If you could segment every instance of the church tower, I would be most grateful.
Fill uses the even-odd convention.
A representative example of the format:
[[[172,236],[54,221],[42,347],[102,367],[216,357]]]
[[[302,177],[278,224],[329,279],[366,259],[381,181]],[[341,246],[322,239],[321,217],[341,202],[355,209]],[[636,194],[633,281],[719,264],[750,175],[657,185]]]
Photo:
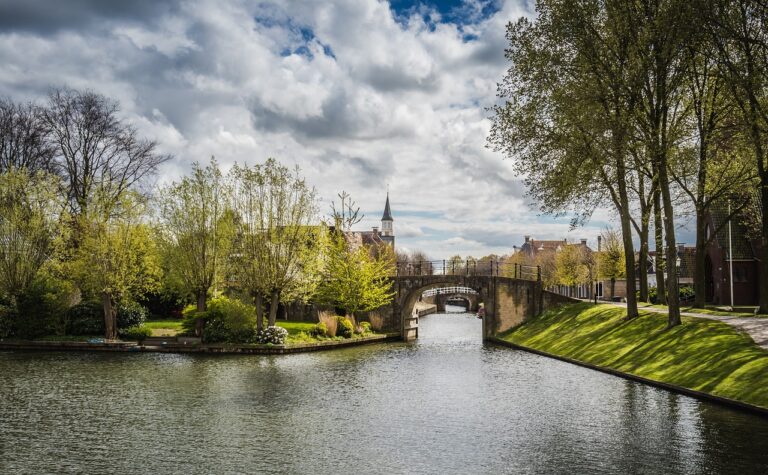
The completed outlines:
[[[382,222],[382,228],[381,237],[384,241],[389,243],[394,247],[394,241],[393,220],[390,208],[389,195],[387,191],[387,195],[386,202],[384,212],[381,222]]]

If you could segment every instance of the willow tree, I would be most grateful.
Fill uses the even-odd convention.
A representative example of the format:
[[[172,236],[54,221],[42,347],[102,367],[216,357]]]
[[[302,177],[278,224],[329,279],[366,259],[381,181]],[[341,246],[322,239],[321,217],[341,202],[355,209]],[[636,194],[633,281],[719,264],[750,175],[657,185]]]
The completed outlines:
[[[546,213],[574,212],[573,225],[586,221],[597,207],[611,203],[619,214],[627,275],[627,318],[637,317],[635,262],[628,180],[631,174],[630,145],[638,99],[640,79],[635,39],[638,33],[629,2],[596,0],[581,2],[548,0],[537,2],[537,16],[535,20],[522,19],[508,27],[509,46],[505,55],[512,64],[497,93],[505,102],[495,108],[489,143],[514,161],[518,172],[523,175],[530,194]]]
[[[231,211],[228,206],[229,188],[214,158],[204,167],[194,162],[192,173],[160,190],[158,208],[159,219],[157,225],[169,272],[178,277],[184,284],[187,290],[195,295],[197,309],[200,313],[207,309],[207,297],[211,288],[222,282],[231,246],[233,229]],[[202,334],[204,322],[198,318],[196,334]]]
[[[112,339],[117,338],[117,303],[138,298],[158,288],[162,273],[158,251],[150,228],[144,221],[145,207],[143,198],[134,193],[124,193],[117,203],[110,197],[105,197],[103,201],[91,200],[88,213],[79,215],[79,245],[71,259],[62,264],[63,269],[77,282],[81,290],[101,299],[105,325],[105,338]]]
[[[61,210],[60,201],[58,197],[58,182],[55,176],[43,173],[31,174],[24,170],[12,170],[0,174],[0,295],[7,295],[13,302],[24,292],[34,279],[43,265],[49,259]]]
[[[265,304],[269,305],[268,325],[275,326],[279,303],[307,297],[313,292],[316,281],[321,236],[319,228],[314,222],[317,212],[315,190],[307,185],[298,168],[291,170],[270,157],[265,163],[253,167],[237,166],[232,171],[233,185],[233,207],[237,217],[237,245],[234,257],[238,276],[242,279],[242,285],[253,295],[257,310],[258,325],[262,325]]]

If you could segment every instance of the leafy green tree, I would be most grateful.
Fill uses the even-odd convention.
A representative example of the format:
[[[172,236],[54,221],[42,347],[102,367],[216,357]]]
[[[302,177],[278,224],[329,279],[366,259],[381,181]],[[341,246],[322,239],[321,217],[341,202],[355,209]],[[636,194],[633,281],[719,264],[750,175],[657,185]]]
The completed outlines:
[[[565,245],[555,254],[555,264],[556,268],[555,275],[559,284],[571,287],[589,283],[591,278],[591,265],[590,258],[583,246],[571,245]]]
[[[222,283],[226,273],[227,258],[230,252],[233,233],[232,214],[228,207],[229,188],[214,158],[205,168],[198,163],[193,164],[192,174],[160,190],[158,207],[159,217],[157,227],[166,262],[170,264],[168,271],[182,282],[190,292],[195,295],[198,312],[205,311],[208,294],[211,288]],[[197,335],[202,335],[204,322],[198,319]]]
[[[370,311],[391,303],[394,293],[392,288],[393,282],[390,277],[395,264],[394,253],[388,245],[389,252],[381,252],[374,256],[366,246],[361,246],[356,249],[351,248],[344,234],[337,230],[329,233],[324,252],[325,261],[321,273],[321,277],[316,296],[318,302],[344,308],[349,315],[355,315],[359,312]]]
[[[611,281],[611,295],[615,294],[615,284],[616,280],[626,278],[626,272],[624,250],[623,244],[617,231],[611,228],[607,228],[601,233],[602,241],[601,250],[596,257],[599,275],[600,279],[606,279]]]
[[[79,221],[80,243],[72,259],[62,264],[63,268],[87,295],[97,296],[101,299],[104,315],[106,339],[117,338],[117,303],[133,300],[157,289],[162,275],[160,260],[150,227],[142,221],[146,210],[142,199],[136,193],[125,193],[117,204],[110,198],[106,199],[109,213],[97,212],[97,201],[90,201],[89,214],[80,214]]]
[[[11,170],[0,174],[0,295],[4,294],[14,301],[26,290],[44,264],[50,257],[62,206],[58,198],[58,182],[56,177],[42,172],[32,175],[25,170]]]

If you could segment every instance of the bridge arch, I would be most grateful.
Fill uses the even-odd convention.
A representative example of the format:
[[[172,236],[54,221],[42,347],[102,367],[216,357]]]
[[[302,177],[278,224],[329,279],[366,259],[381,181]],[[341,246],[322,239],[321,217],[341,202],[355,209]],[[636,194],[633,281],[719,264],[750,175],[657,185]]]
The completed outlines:
[[[406,342],[418,337],[418,315],[414,314],[414,307],[420,296],[426,291],[443,287],[458,286],[470,288],[477,292],[478,296],[484,303],[483,328],[483,338],[487,339],[522,323],[527,319],[539,314],[548,307],[575,300],[544,291],[540,281],[518,279],[506,277],[469,275],[416,275],[394,277],[394,285],[395,295],[392,306],[392,326],[401,330],[402,337]]]

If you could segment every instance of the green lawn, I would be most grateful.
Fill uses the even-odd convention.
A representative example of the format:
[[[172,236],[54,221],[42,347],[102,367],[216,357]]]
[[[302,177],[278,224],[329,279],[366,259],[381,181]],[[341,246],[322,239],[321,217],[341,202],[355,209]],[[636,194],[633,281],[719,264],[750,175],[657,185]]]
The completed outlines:
[[[152,336],[174,336],[182,331],[182,320],[174,319],[172,320],[147,320],[144,325],[152,330]]]
[[[746,335],[721,322],[703,319],[683,317],[683,325],[666,330],[666,315],[641,311],[641,316],[633,321],[624,321],[625,310],[611,305],[596,305],[582,303],[554,309],[503,335],[503,339],[520,345],[647,378],[742,401],[768,408],[768,351],[759,347]]]
[[[277,321],[277,325],[288,330],[290,336],[295,335],[301,332],[309,333],[315,327],[315,323],[302,322],[282,321]]]

